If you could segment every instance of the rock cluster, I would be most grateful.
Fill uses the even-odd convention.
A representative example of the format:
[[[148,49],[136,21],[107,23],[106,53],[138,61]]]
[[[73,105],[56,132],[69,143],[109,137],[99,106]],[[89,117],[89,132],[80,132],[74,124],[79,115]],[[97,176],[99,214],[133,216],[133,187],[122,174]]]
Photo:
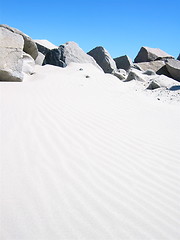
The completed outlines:
[[[87,53],[86,53],[74,42],[68,42],[58,47],[46,40],[33,40],[28,36],[19,30],[5,25],[0,25],[0,81],[22,81],[24,74],[33,74],[35,64],[42,65],[50,64],[60,67],[65,67],[73,62],[78,63],[90,63],[106,73],[112,74],[121,80],[126,82],[134,80],[145,82],[149,84],[147,88],[152,90],[164,86],[162,83],[163,81],[171,83],[175,80],[180,82],[180,54],[176,61],[173,56],[172,56],[158,48],[141,47],[133,62],[127,55],[117,57],[113,59],[107,50],[101,46],[96,47]]]
[[[35,63],[34,58],[35,60],[38,54],[38,51],[35,43],[31,38],[20,31],[14,28],[12,28],[6,25],[0,25],[0,80],[3,81],[22,81],[25,73],[30,74],[34,73],[34,67]]]
[[[58,48],[50,50],[47,53],[44,60],[43,65],[48,64],[54,65],[57,66],[64,67],[68,65],[72,62],[79,63],[90,63],[94,65],[98,68],[101,69],[99,65],[96,62],[93,57],[92,57],[87,54],[79,47],[77,43],[73,42],[68,42],[64,44],[59,46]]]

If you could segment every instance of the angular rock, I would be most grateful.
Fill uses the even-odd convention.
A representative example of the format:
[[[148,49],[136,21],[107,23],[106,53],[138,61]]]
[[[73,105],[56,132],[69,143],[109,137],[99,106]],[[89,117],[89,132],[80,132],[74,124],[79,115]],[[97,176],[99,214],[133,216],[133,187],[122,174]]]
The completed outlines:
[[[167,70],[168,70],[171,75],[175,80],[180,81],[180,61],[178,60],[173,59],[169,59],[166,63]]]
[[[23,50],[24,42],[23,37],[10,31],[6,28],[0,27],[0,80],[3,81],[22,81],[23,79],[22,69],[23,63]]]
[[[180,60],[180,53],[177,59],[178,60]]]
[[[98,47],[97,47],[88,52],[87,54],[93,57],[97,63],[103,70],[106,73],[112,73],[112,72],[117,70],[116,64],[115,62],[106,49],[100,46]]]
[[[48,51],[53,49],[58,48],[58,47],[47,40],[35,40],[36,46],[37,44],[38,51],[45,55],[46,55]]]
[[[24,44],[23,51],[28,54],[32,56],[33,59],[36,59],[38,55],[38,51],[37,47],[35,43],[30,37],[19,30],[11,27],[7,25],[2,24],[1,23],[0,28],[4,28],[7,29],[12,32],[18,34],[22,36],[24,40]]]
[[[134,60],[135,63],[143,62],[147,62],[159,60],[165,60],[170,58],[174,58],[173,57],[162,50],[158,48],[142,47],[141,48],[138,54]]]
[[[166,76],[171,77],[171,76],[166,67],[166,65],[165,61],[159,60],[155,61],[147,62],[143,62],[136,64],[135,65],[139,67],[143,70],[145,71],[148,70],[152,70],[156,72],[156,74],[160,75],[162,74]]]
[[[23,53],[23,63],[22,72],[28,74],[32,74],[36,71],[34,71],[35,63],[34,59],[28,54],[27,53]]]
[[[123,69],[127,71],[133,66],[133,63],[131,59],[126,55],[122,56],[119,57],[115,58],[114,59],[114,60],[118,69]]]
[[[49,50],[45,57],[42,65],[44,65],[48,64],[56,66],[63,67],[67,66],[63,60],[64,60],[60,49],[51,49],[53,50]]]
[[[144,74],[143,73],[142,71],[132,68],[129,72],[129,73],[125,81],[128,81],[135,80],[143,82],[149,80],[149,76]]]
[[[90,63],[94,65],[101,70],[102,70],[96,62],[93,57],[92,57],[87,54],[79,47],[77,43],[73,42],[67,42],[59,47],[59,49],[61,52],[63,61],[68,65],[69,64],[72,62],[79,63]]]
[[[162,87],[155,81],[151,81],[147,88],[145,89],[152,90]]]
[[[38,55],[35,61],[35,64],[42,66],[43,64],[44,58],[45,60],[45,55],[40,52],[38,52]]]

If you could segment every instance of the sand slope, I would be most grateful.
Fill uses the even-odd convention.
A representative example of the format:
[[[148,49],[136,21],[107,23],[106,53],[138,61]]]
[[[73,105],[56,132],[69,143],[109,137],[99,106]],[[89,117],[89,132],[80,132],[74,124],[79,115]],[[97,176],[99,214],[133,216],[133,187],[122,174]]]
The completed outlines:
[[[1,177],[0,208],[1,212],[0,235],[0,240],[125,240],[129,239],[136,240],[180,240],[180,159],[180,105],[158,101],[150,96],[136,92],[113,76],[103,73],[91,65],[85,64],[73,64],[64,69],[51,66],[37,67],[36,72],[33,76],[27,77],[23,83],[0,83],[0,159]],[[79,68],[84,68],[80,72]]]

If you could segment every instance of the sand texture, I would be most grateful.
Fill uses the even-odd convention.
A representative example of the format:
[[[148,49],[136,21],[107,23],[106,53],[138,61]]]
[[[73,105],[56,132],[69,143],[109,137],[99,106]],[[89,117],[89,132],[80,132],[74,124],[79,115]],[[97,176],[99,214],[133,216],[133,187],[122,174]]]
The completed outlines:
[[[0,240],[180,240],[180,106],[179,102],[158,101],[156,95],[134,90],[134,83],[125,83],[113,76],[102,72],[90,64],[70,64],[67,68],[60,68],[47,65],[42,67],[37,66],[35,75],[26,77],[23,83],[0,82],[0,187]]]

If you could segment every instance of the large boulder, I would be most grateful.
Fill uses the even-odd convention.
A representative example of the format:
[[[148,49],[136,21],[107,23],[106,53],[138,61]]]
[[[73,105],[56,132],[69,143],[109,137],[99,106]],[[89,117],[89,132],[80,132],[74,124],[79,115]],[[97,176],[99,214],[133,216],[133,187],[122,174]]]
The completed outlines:
[[[165,61],[161,60],[157,60],[157,61],[146,62],[142,62],[134,65],[140,67],[143,71],[150,70],[154,70],[152,71],[156,72],[156,74],[160,75],[162,74],[166,76],[171,77],[171,76],[166,67],[166,65]]]
[[[53,49],[48,52],[45,57],[44,63],[42,64],[50,64],[62,67],[68,65],[73,62],[78,63],[90,63],[94,65],[101,70],[102,70],[93,58],[87,54],[79,47],[77,43],[73,42],[67,42],[66,44],[60,45],[58,49]]]
[[[97,47],[88,52],[87,54],[93,57],[96,61],[99,66],[103,69],[105,73],[112,73],[112,72],[117,70],[116,64],[115,62],[106,49],[100,46],[98,47]]]
[[[12,32],[18,34],[22,36],[24,40],[24,44],[23,51],[31,56],[35,60],[37,58],[38,54],[38,50],[36,44],[30,37],[19,30],[15,28],[13,28],[7,25],[2,24],[1,23],[0,28],[4,28],[7,29]]]
[[[22,81],[23,79],[22,66],[23,68],[23,51],[24,41],[22,36],[6,29],[7,28],[0,27],[0,80],[3,81]]]
[[[114,60],[118,69],[123,69],[127,71],[133,66],[133,63],[131,59],[126,55],[122,56],[119,57],[115,58],[114,59]]]
[[[170,58],[174,58],[173,57],[162,50],[158,48],[142,47],[141,46],[140,52],[139,50],[138,54],[134,60],[135,63],[146,62],[154,61],[159,60],[165,60]]]
[[[166,62],[166,66],[169,72],[174,79],[180,81],[180,61],[174,59],[170,59]]]

